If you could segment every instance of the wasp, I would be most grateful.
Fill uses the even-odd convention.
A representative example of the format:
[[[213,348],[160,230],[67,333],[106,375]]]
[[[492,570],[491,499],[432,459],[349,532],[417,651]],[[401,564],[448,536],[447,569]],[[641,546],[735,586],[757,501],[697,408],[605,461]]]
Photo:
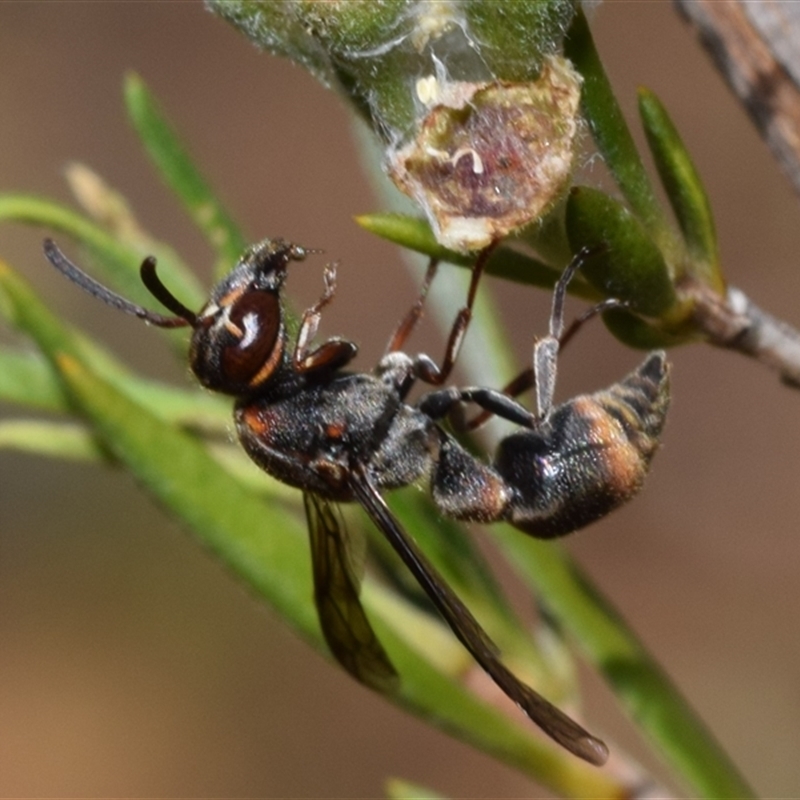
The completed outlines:
[[[184,306],[157,277],[155,258],[145,258],[140,271],[143,283],[172,316],[165,316],[135,304],[107,289],[69,261],[52,240],[44,240],[45,257],[66,277],[102,301],[160,328],[191,327],[189,363],[202,386],[233,396],[235,425],[240,442],[254,463],[276,478],[303,491],[310,535],[316,606],[324,635],[334,657],[361,683],[389,693],[399,677],[359,603],[359,579],[353,566],[347,535],[334,504],[354,501],[360,504],[406,565],[458,639],[493,680],[548,736],[582,759],[600,766],[609,755],[606,745],[517,678],[503,663],[497,646],[396,519],[382,497],[385,491],[426,480],[437,509],[451,518],[485,523],[503,520],[536,537],[558,537],[590,523],[631,498],[641,486],[658,443],[669,402],[668,366],[663,352],[652,352],[636,370],[604,391],[578,396],[556,407],[552,404],[558,349],[575,328],[563,333],[563,310],[566,285],[587,254],[581,253],[571,262],[556,286],[548,335],[535,343],[533,368],[519,375],[512,393],[484,387],[445,387],[470,321],[475,294],[489,251],[484,251],[475,262],[466,303],[454,319],[441,366],[425,354],[409,355],[404,347],[419,318],[437,266],[432,260],[418,297],[393,334],[383,357],[370,374],[345,370],[357,353],[356,344],[338,336],[314,343],[323,310],[335,296],[337,264],[325,266],[323,294],[302,316],[296,337],[290,341],[282,295],[289,265],[316,252],[279,239],[266,239],[248,248],[232,271],[216,285],[205,305],[196,313]],[[491,464],[473,456],[441,424],[466,404],[513,422],[518,428],[500,442]],[[534,383],[538,410],[531,413],[511,395]],[[407,396],[418,381],[433,387],[412,404]],[[602,303],[577,320],[578,324],[606,306]]]

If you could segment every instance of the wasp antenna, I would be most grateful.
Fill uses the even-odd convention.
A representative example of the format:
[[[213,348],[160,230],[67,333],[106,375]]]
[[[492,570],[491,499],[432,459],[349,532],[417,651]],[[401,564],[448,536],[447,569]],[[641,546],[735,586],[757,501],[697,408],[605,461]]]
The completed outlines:
[[[113,307],[126,313],[131,314],[153,325],[166,328],[182,327],[193,323],[186,316],[168,317],[150,311],[122,297],[101,284],[69,260],[63,253],[52,239],[46,238],[43,247],[45,255],[52,265],[67,278],[88,293]]]
[[[194,328],[196,324],[196,314],[189,309],[178,300],[163,283],[157,274],[156,267],[156,260],[153,256],[149,256],[142,263],[140,270],[140,275],[143,283],[153,296],[169,310]]]

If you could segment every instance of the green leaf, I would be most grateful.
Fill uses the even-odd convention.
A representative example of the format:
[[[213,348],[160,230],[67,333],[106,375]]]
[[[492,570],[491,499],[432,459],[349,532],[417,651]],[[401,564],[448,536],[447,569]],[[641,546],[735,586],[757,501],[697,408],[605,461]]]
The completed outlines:
[[[214,273],[220,277],[227,273],[238,260],[248,244],[232,217],[223,206],[188,154],[174,129],[159,107],[149,89],[138,75],[129,73],[125,82],[125,98],[130,119],[162,178],[184,204],[194,222],[206,237],[219,258]]]
[[[73,423],[55,423],[38,420],[8,420],[0,422],[0,449],[13,449],[42,456],[60,458],[78,461],[97,461],[104,457],[103,452],[85,426]]]
[[[391,800],[449,800],[444,795],[440,794],[418,784],[411,783],[401,779],[396,778],[392,778],[386,781],[385,789],[387,797]]]
[[[50,365],[38,354],[7,349],[0,349],[0,400],[33,408],[50,411],[66,411],[66,399],[61,386]]]
[[[122,244],[102,227],[72,210],[52,201],[34,196],[17,194],[0,195],[0,221],[7,220],[37,225],[65,233],[87,247],[91,253],[104,279],[133,301],[146,305],[153,303],[153,298],[143,286],[139,277],[139,268],[144,257],[150,254],[129,245]],[[159,262],[159,274],[172,291],[188,306],[198,308],[205,302],[206,294],[192,274],[178,261],[163,258],[166,247],[159,254],[162,258]]]
[[[134,375],[105,350],[86,337],[60,323],[43,304],[27,283],[0,259],[0,311],[14,327],[29,335],[36,330],[37,342],[42,336],[45,342],[59,340],[64,351],[102,368],[107,378],[115,387],[162,419],[188,428],[226,435],[229,431],[231,415],[229,400],[198,390],[179,389]],[[0,349],[0,398],[53,411],[69,411],[69,405],[51,365],[38,357]]]
[[[641,159],[594,44],[590,29],[583,10],[579,9],[568,32],[565,42],[565,56],[571,60],[584,79],[581,103],[595,142],[623,195],[649,234],[662,249],[671,247],[672,235]]]
[[[357,216],[356,221],[361,227],[387,240],[441,261],[471,268],[475,261],[475,254],[467,255],[443,247],[437,242],[428,222],[422,218],[396,213],[377,213]],[[532,257],[510,248],[501,246],[494,251],[488,260],[485,271],[491,275],[520,283],[546,288],[552,288],[560,276],[560,271]],[[570,292],[586,299],[595,300],[599,299],[598,293],[579,277],[570,284]]]
[[[509,561],[531,587],[535,589],[548,610],[577,642],[590,661],[602,672],[627,710],[652,740],[669,763],[693,788],[693,796],[712,798],[752,798],[754,794],[723,751],[674,686],[613,608],[563,550],[549,542],[538,541],[507,526],[498,526],[496,533]]]
[[[193,430],[228,436],[231,422],[230,408],[213,396],[205,393],[187,392],[131,376],[129,381],[114,374],[112,382],[129,397],[163,420]],[[66,413],[70,411],[69,402],[57,373],[47,361],[37,354],[0,350],[0,400],[47,411]],[[44,456],[73,460],[101,461],[109,455],[100,449],[91,433],[84,427],[71,424],[21,420],[11,420],[6,423],[0,422],[0,447],[22,450]],[[276,481],[267,480],[264,475],[238,446],[213,441],[208,443],[209,451],[220,464],[242,484],[274,500],[297,501],[297,491]],[[208,401],[215,401],[212,408]]]
[[[663,349],[687,343],[698,336],[692,330],[688,329],[682,334],[679,329],[673,330],[667,330],[649,322],[624,309],[613,309],[602,314],[604,324],[613,335],[622,342],[630,347],[643,350]]]
[[[639,109],[649,146],[664,187],[686,242],[690,259],[686,269],[720,294],[724,293],[725,285],[720,269],[718,249],[714,221],[710,204],[700,177],[682,140],[665,109],[655,94],[645,88],[639,88]]]
[[[632,310],[651,316],[661,316],[677,303],[667,265],[660,251],[636,217],[624,206],[601,191],[587,187],[574,187],[570,194],[566,211],[567,234],[574,253],[585,247],[596,249],[581,268],[583,274],[604,296],[627,302]]]

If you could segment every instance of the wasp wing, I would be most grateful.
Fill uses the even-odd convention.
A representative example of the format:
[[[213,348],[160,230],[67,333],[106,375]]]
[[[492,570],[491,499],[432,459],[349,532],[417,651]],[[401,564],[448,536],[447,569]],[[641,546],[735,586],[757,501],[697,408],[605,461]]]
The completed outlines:
[[[499,650],[471,613],[396,520],[380,494],[363,470],[357,470],[351,475],[350,486],[355,496],[384,535],[428,595],[456,636],[503,692],[520,707],[547,735],[577,756],[595,765],[602,765],[607,760],[608,750],[605,744],[588,732],[531,688],[519,680],[500,660]]]
[[[309,529],[316,605],[323,634],[332,654],[343,667],[360,682],[382,693],[393,691],[399,677],[371,626],[359,599],[360,575],[359,556],[337,508],[320,496],[306,492],[303,497]]]

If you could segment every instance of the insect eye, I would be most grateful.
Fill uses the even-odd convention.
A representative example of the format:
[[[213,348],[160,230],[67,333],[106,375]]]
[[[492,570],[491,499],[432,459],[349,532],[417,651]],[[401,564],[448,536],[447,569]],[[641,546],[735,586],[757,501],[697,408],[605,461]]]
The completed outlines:
[[[235,342],[224,347],[221,354],[220,368],[227,379],[238,385],[252,387],[266,379],[276,365],[281,349],[279,339],[281,324],[280,306],[277,294],[263,291],[249,291],[236,300],[229,313],[227,327],[238,338]]]
[[[191,345],[190,362],[192,370],[203,385],[212,390],[235,395],[248,392],[269,378],[280,363],[283,351],[283,328],[280,302],[276,292],[249,289],[227,303],[213,304],[212,310],[203,312],[198,316]]]

